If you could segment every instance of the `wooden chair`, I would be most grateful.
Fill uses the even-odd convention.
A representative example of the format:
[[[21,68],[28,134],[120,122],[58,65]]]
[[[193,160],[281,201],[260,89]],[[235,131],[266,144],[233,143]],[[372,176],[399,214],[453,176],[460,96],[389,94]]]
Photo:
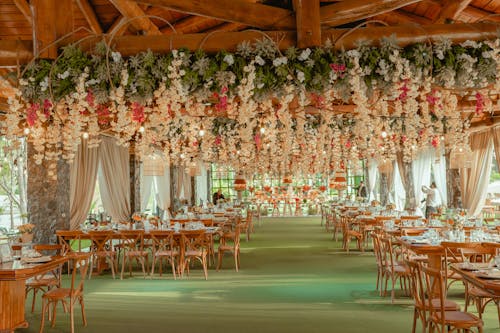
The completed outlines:
[[[382,283],[384,276],[384,272],[385,272],[382,259],[382,257],[380,235],[372,231],[371,235],[373,242],[373,248],[376,260],[377,266],[377,271],[376,290],[379,291],[381,297],[382,295]]]
[[[240,231],[241,227],[236,225],[234,232],[227,232],[222,234],[219,240],[218,255],[218,260],[217,271],[221,268],[222,264],[223,256],[225,252],[229,252],[233,253],[233,256],[235,264],[235,268],[237,272],[239,271],[240,259]]]
[[[394,255],[392,241],[390,237],[381,237],[381,243],[382,263],[384,267],[384,271],[383,275],[385,280],[385,284],[383,294],[384,298],[386,296],[388,283],[389,279],[391,280],[391,302],[394,303],[395,293],[395,288],[396,282],[398,279],[402,290],[407,291],[407,286],[406,282],[410,276],[409,268],[404,265],[398,264]]]
[[[36,296],[39,291],[43,293],[55,287],[60,287],[61,279],[62,267],[59,267],[47,273],[36,276],[26,281],[26,296],[28,296],[29,292],[33,292],[31,311],[33,314],[36,300]],[[38,244],[33,246],[33,249],[39,252],[43,255],[61,255],[62,249],[63,247],[59,244]]]
[[[412,333],[415,333],[416,329],[417,320],[420,319],[423,333],[427,332],[427,319],[428,305],[426,304],[425,287],[422,276],[421,267],[421,263],[413,260],[405,260],[405,265],[410,269],[410,293],[414,301],[414,315],[413,320]],[[458,304],[452,301],[445,300],[445,311],[456,311],[460,309]],[[432,308],[438,308],[441,306],[439,298],[432,298]]]
[[[74,333],[74,307],[76,302],[80,303],[83,321],[83,325],[87,327],[87,322],[85,314],[84,303],[84,283],[89,265],[89,260],[90,254],[82,254],[71,254],[73,263],[71,277],[71,283],[69,288],[53,288],[45,293],[42,298],[42,313],[41,318],[40,333],[43,332],[45,320],[45,315],[49,312],[49,308],[52,304],[51,319],[51,326],[55,327],[56,312],[57,304],[61,302],[66,312],[69,306],[71,333]]]
[[[56,230],[56,235],[59,243],[62,247],[61,254],[64,255],[71,253],[78,253],[82,252],[81,240],[84,234],[82,230]],[[70,264],[72,263],[68,260],[67,269],[69,275],[70,269]],[[74,244],[77,244],[77,248],[74,250]]]
[[[113,231],[105,230],[100,231],[88,231],[92,245],[89,274],[89,279],[91,278],[93,265],[96,263],[99,269],[100,260],[108,260],[111,268],[113,279],[115,279],[115,271],[117,270],[116,259],[117,258],[116,253],[113,247],[112,241],[116,236]]]
[[[436,328],[438,333],[442,333],[463,330],[468,332],[473,328],[477,328],[478,332],[482,333],[483,321],[475,315],[457,310],[453,311],[447,311],[445,307],[446,301],[446,290],[445,279],[442,272],[439,270],[428,267],[422,267],[422,270],[425,277],[425,294],[427,306],[429,310],[429,317],[428,319],[430,332],[434,332]],[[440,306],[438,307],[433,306],[433,300],[436,295],[439,300]]]
[[[247,211],[247,217],[244,219],[240,219],[237,222],[239,226],[240,232],[246,235],[246,241],[250,241],[250,235],[253,231],[253,217],[251,213]]]
[[[192,259],[196,259],[201,263],[204,273],[205,279],[208,279],[207,265],[208,245],[208,239],[206,234],[204,230],[182,230],[180,234],[181,234],[181,254],[180,267],[181,275],[183,276],[186,269],[189,276],[189,266]]]
[[[123,279],[124,272],[127,262],[129,266],[129,273],[132,277],[132,262],[134,258],[137,263],[141,265],[142,271],[145,279],[147,274],[148,261],[148,257],[149,253],[144,250],[144,230],[124,230],[120,232],[122,248],[122,262],[121,273],[120,278]]]
[[[343,242],[343,248],[348,254],[350,249],[350,242],[352,239],[356,239],[357,249],[364,252],[363,239],[363,230],[354,230],[352,227],[352,218],[347,216],[342,216],[341,219],[342,228]]]
[[[152,257],[151,278],[154,274],[155,266],[158,259],[159,259],[160,265],[159,265],[160,277],[162,274],[163,258],[170,262],[174,279],[176,279],[176,258],[178,259],[180,255],[179,249],[175,247],[174,235],[174,231],[159,230],[150,231],[150,233],[153,245],[152,250]]]

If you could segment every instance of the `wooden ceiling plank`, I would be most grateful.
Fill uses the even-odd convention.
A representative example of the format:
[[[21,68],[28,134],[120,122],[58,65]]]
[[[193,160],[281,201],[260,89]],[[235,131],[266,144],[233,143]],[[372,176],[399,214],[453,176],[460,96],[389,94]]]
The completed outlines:
[[[166,8],[172,10],[187,13],[192,15],[203,16],[226,21],[244,24],[250,26],[269,30],[273,29],[294,30],[296,26],[295,19],[293,12],[289,10],[243,0],[217,0],[216,6],[212,0],[199,0],[195,1],[177,0],[135,0],[138,2]]]
[[[136,2],[128,0],[109,0],[124,17],[129,21],[131,26],[138,30],[143,32],[149,35],[160,35],[161,33],[158,27],[154,24],[151,21],[146,15],[144,11]]]
[[[411,4],[417,3],[423,0],[353,0],[351,1],[344,1],[321,7],[320,13],[321,17],[321,23],[325,25],[336,26],[357,21],[395,10]]]
[[[473,0],[444,0],[441,11],[438,17],[435,21],[436,24],[445,23],[448,19],[453,21],[457,19],[460,14]]]
[[[29,23],[32,25],[33,21],[32,20],[32,16],[31,9],[27,1],[25,0],[14,0],[14,3],[16,6],[21,12]]]
[[[193,33],[197,32],[197,27],[198,27],[207,23],[214,20],[213,18],[197,16],[190,16],[183,19],[174,24],[175,31],[168,25],[161,29],[160,31],[165,34],[172,34],[176,32],[179,33]]]
[[[106,33],[106,34],[114,36],[120,36],[124,34],[128,29],[135,31],[133,32],[138,32],[138,30],[136,30],[132,27],[129,25],[124,23],[129,20],[124,16],[120,16],[114,21]]]
[[[391,17],[399,21],[424,25],[432,24],[433,23],[430,19],[417,15],[401,10],[396,10],[391,12],[383,14],[381,17]]]
[[[242,30],[246,28],[247,28],[247,26],[243,24],[231,22],[227,23],[224,23],[211,28],[204,31],[206,33],[215,32],[213,31],[228,32],[233,32]]]
[[[76,0],[76,2],[79,8],[93,32],[97,34],[102,34],[103,32],[101,25],[98,19],[94,9],[88,0]]]
[[[477,21],[483,21],[500,22],[500,17],[496,13],[488,12],[473,6],[469,6],[464,9],[462,13],[469,16],[474,18],[476,22]]]
[[[33,57],[33,42],[26,40],[12,40],[0,39],[0,67],[7,67],[11,66],[14,67],[18,64],[24,64],[30,61]]]
[[[320,12],[320,0],[294,0],[293,3],[296,16],[297,36],[297,46],[300,48],[312,47],[321,45],[321,35]]]
[[[58,45],[53,43],[59,38],[73,31],[74,25],[72,0],[32,0],[34,35],[34,46],[35,54],[39,54],[39,57],[44,58],[55,59],[58,55]]]

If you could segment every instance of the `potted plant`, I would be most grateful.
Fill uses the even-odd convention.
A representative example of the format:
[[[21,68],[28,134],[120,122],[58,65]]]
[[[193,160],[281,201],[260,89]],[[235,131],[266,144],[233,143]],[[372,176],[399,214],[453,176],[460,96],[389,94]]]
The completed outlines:
[[[33,240],[33,232],[35,225],[31,223],[26,223],[28,224],[23,224],[17,227],[18,230],[21,235],[21,241],[24,243],[31,243]]]

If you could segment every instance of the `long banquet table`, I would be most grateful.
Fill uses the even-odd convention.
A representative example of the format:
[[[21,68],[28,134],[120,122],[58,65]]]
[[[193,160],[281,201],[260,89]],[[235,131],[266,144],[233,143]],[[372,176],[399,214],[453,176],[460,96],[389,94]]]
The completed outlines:
[[[70,256],[58,256],[52,258],[49,262],[33,264],[24,264],[19,260],[3,263],[0,264],[0,332],[12,332],[17,328],[25,328],[29,326],[25,318],[25,286],[26,280],[32,277],[46,273],[59,267],[69,260]]]

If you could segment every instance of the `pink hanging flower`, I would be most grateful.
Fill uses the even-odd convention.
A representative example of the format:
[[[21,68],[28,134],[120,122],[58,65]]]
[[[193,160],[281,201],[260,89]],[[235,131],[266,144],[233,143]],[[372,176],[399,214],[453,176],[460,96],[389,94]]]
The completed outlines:
[[[27,113],[26,118],[27,123],[30,127],[34,126],[35,122],[38,120],[38,116],[37,111],[39,110],[40,106],[38,103],[34,103],[27,109]]]
[[[109,124],[109,118],[110,112],[107,106],[100,104],[97,107],[96,114],[97,112],[98,118],[98,123],[102,125],[106,125]]]
[[[351,148],[352,146],[352,144],[350,140],[348,140],[345,145],[346,148]]]
[[[436,148],[437,147],[439,146],[440,140],[439,142],[439,138],[438,136],[434,136],[431,141],[432,146]]]
[[[334,71],[340,78],[344,78],[346,69],[346,65],[345,64],[341,64],[333,63],[329,65],[333,72]]]
[[[261,148],[261,143],[262,145],[261,140],[260,133],[257,133],[254,138],[257,150],[259,151]]]
[[[143,106],[136,102],[132,103],[132,120],[138,123],[142,123],[145,121],[145,117],[144,108]]]
[[[214,142],[216,146],[217,144],[217,146],[221,145],[222,141],[222,139],[220,135],[217,135]]]
[[[433,106],[436,105],[439,100],[439,98],[433,94],[436,92],[433,90],[430,94],[426,95],[426,100],[429,104]]]
[[[425,134],[425,129],[420,129],[418,132],[419,137],[423,136],[424,132]]]
[[[199,144],[199,142],[198,141],[194,141],[192,144],[193,147],[197,147]]]
[[[223,87],[220,92],[220,94],[216,92],[214,92],[213,97],[217,99],[218,99],[218,101],[215,106],[216,111],[220,113],[226,112],[227,110],[228,105],[227,102],[227,97],[226,93],[228,92],[228,88],[227,87]]]
[[[484,98],[482,94],[478,92],[475,96],[476,97],[476,101],[475,114],[477,115],[481,115],[483,112],[485,105],[485,103]]]
[[[94,101],[95,99],[93,93],[91,89],[88,90],[88,91],[85,99],[87,103],[88,103],[90,107],[94,107]]]
[[[404,143],[407,141],[407,136],[406,135],[402,135],[401,138],[401,142]]]
[[[51,102],[47,99],[45,99],[43,105],[43,111],[44,115],[48,120],[50,117],[50,110],[52,107],[53,106]]]
[[[409,90],[410,90],[407,85],[408,80],[404,80],[403,82],[404,82],[403,86],[400,88],[399,89],[401,92],[399,96],[398,95],[398,100],[405,101],[407,99]]]

